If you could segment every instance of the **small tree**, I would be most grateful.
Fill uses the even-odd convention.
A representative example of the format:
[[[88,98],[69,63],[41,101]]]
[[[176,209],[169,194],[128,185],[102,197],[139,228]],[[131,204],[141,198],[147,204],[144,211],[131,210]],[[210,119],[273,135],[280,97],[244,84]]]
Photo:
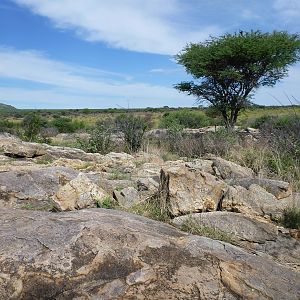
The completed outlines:
[[[121,131],[124,135],[124,138],[129,151],[130,152],[136,152],[141,148],[143,141],[144,134],[147,127],[145,120],[139,117],[135,117],[132,115],[127,114],[122,114],[116,118],[116,125],[117,129]]]
[[[198,82],[182,82],[174,86],[179,90],[195,96],[201,102],[206,102],[221,112],[226,128],[231,128],[235,125],[239,111],[250,104],[250,100],[256,89],[262,86],[273,86],[281,79],[287,75],[288,67],[298,61],[300,57],[300,42],[298,34],[290,34],[283,32],[263,33],[259,31],[252,31],[250,32],[241,32],[233,34],[227,34],[218,38],[211,38],[205,42],[196,44],[191,43],[184,48],[183,51],[176,56],[177,62],[185,67],[187,73],[191,74]]]
[[[31,142],[37,139],[37,137],[42,127],[45,123],[45,122],[38,113],[28,113],[24,118],[22,124],[22,126],[24,130],[24,135],[25,139]]]

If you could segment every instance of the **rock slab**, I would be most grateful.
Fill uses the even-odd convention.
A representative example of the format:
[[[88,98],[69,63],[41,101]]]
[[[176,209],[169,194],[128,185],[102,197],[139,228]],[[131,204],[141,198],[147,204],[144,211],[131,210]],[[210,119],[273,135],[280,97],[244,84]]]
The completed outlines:
[[[300,299],[300,274],[284,267],[265,257],[260,257],[226,243],[186,234],[168,225],[138,216],[118,211],[99,209],[84,210],[73,212],[53,213],[21,210],[3,209],[0,214],[0,299],[210,299]]]

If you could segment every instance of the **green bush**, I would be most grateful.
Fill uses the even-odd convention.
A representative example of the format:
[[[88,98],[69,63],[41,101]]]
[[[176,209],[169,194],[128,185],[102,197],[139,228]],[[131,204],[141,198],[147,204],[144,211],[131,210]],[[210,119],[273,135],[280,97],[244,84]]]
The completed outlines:
[[[103,126],[105,125],[98,124],[96,128],[91,132],[91,136],[90,137],[87,141],[83,140],[78,140],[79,147],[85,151],[87,152],[94,153],[106,154],[113,151],[116,147],[116,145],[112,138],[112,129],[108,127]]]
[[[197,111],[193,111],[186,109],[182,110],[181,110],[174,112],[168,112],[164,114],[160,122],[160,127],[165,128],[169,128],[176,125],[185,128],[198,128],[208,126],[212,124],[213,124],[212,119],[206,116],[203,112]]]
[[[38,140],[38,136],[42,127],[46,125],[46,121],[43,119],[42,119],[40,115],[36,113],[28,113],[24,118],[22,123],[22,127],[24,131],[23,133],[24,135],[24,139],[31,142],[33,141],[37,141]]]
[[[13,122],[3,119],[5,120],[0,120],[0,132],[4,132],[13,133],[15,128],[16,128],[16,124],[13,123]]]
[[[113,209],[115,206],[114,200],[109,196],[105,197],[100,203],[100,201],[96,201],[96,207],[101,208],[109,209]]]
[[[123,133],[126,144],[129,152],[137,152],[142,146],[144,134],[147,127],[147,123],[146,122],[143,118],[134,116],[129,114],[123,114],[119,116],[118,116],[115,121],[117,129]]]
[[[85,128],[85,124],[81,121],[73,120],[71,118],[63,117],[57,117],[51,121],[51,125],[56,128],[61,133],[73,133],[81,129],[83,129]]]

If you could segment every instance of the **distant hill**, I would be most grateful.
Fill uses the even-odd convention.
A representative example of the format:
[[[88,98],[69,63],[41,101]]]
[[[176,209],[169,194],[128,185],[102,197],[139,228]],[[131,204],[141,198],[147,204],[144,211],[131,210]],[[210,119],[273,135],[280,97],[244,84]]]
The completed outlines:
[[[1,103],[0,104],[0,112],[14,112],[18,110],[18,109],[13,106],[7,104]]]

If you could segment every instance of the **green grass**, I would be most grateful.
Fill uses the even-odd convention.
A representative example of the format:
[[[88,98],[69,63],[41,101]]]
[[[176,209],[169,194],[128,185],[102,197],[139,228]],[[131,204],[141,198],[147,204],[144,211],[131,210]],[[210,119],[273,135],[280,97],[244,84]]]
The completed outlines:
[[[114,199],[111,198],[113,197],[108,196],[106,197],[101,201],[99,200],[96,201],[96,206],[97,208],[114,209],[115,207],[115,203]]]
[[[161,210],[157,202],[158,201],[151,200],[147,200],[149,201],[142,202],[137,204],[126,210],[128,212],[143,216],[157,221],[167,222],[170,218],[169,215]]]
[[[185,221],[180,227],[181,230],[192,234],[207,237],[216,240],[225,241],[223,242],[233,243],[233,236],[218,229],[211,227],[204,226],[202,225],[194,219],[190,217],[185,220]]]

